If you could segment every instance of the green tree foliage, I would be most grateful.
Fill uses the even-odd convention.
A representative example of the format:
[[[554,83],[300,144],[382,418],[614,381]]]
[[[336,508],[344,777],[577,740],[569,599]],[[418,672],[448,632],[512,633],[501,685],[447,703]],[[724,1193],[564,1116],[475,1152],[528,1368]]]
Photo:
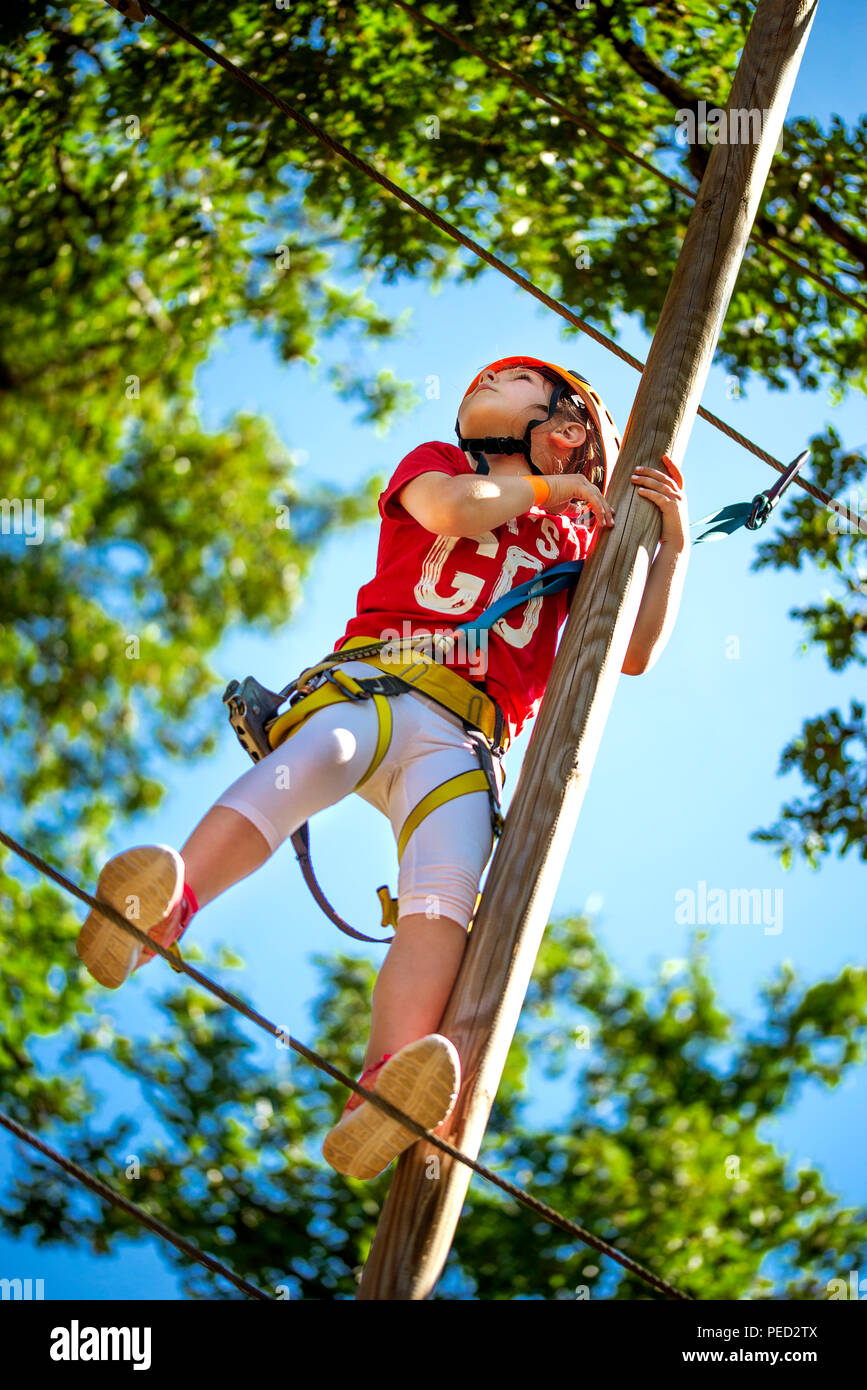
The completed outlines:
[[[795,569],[808,561],[822,577],[832,577],[837,591],[825,592],[820,602],[789,611],[804,627],[803,651],[817,644],[834,672],[867,663],[867,569],[865,565],[867,514],[864,491],[854,486],[864,475],[864,455],[845,450],[834,428],[829,428],[824,436],[811,439],[813,479],[847,506],[847,516],[832,515],[817,507],[806,494],[790,491],[777,532],[759,546],[753,568]],[[835,708],[804,722],[801,732],[789,741],[781,753],[779,772],[799,771],[810,795],[787,802],[773,825],[755,832],[752,838],[773,845],[786,868],[799,856],[816,869],[835,846],[841,858],[853,849],[867,860],[867,730],[864,723],[864,705],[852,700],[848,714]]]
[[[29,727],[51,730],[59,669],[72,671],[87,694],[73,723],[70,752],[54,752],[21,801],[59,783],[73,746],[94,752],[93,719],[104,716],[121,735],[114,753],[125,810],[153,803],[157,787],[141,773],[128,731],[130,675],[141,703],[153,709],[156,683],[141,673],[161,671],[160,709],[185,708],[207,688],[202,633],[217,639],[232,619],[274,621],[290,610],[314,535],[357,514],[351,499],[325,495],[308,525],[280,535],[262,519],[291,494],[291,457],[263,421],[244,421],[215,440],[200,433],[191,398],[192,375],[224,328],[243,322],[272,337],[285,361],[315,358],[316,339],[338,333],[351,339],[354,353],[333,372],[336,388],[362,402],[366,419],[384,421],[407,401],[407,388],[388,374],[374,380],[356,365],[363,341],[389,336],[396,327],[365,295],[335,285],[330,271],[473,278],[482,265],[158,24],[128,25],[106,6],[59,7],[32,0],[4,12],[4,165],[0,381],[4,474],[10,495],[44,497],[56,544],[24,569],[4,557],[3,594],[11,600],[3,647],[18,689],[27,692]],[[610,332],[627,312],[652,332],[692,206],[689,199],[629,162],[406,11],[378,3],[216,8],[200,0],[185,7],[184,22],[429,204]],[[683,115],[725,104],[752,5],[595,3],[580,10],[562,0],[511,7],[464,1],[430,10],[444,24],[696,190],[714,132],[686,131]],[[722,328],[718,359],[738,379],[844,392],[864,388],[863,316],[762,247],[752,245]],[[862,293],[867,267],[864,123],[820,122],[792,112],[761,203],[759,230],[845,291]],[[147,467],[159,502],[153,519],[135,513],[154,493],[126,490],[128,549],[136,549],[153,606],[177,614],[177,647],[157,617],[148,623],[150,655],[134,666],[120,652],[141,608],[123,622],[92,589],[117,585],[117,547],[115,482]],[[185,587],[198,539],[173,585],[174,563],[151,575],[144,539],[161,526],[168,551],[190,489],[186,458],[202,480],[197,514],[212,536],[192,594]],[[861,573],[803,616],[810,636],[839,661],[840,634],[864,631]],[[825,543],[830,518],[811,502],[814,522],[784,534],[808,559],[842,568],[845,548]],[[863,478],[863,457],[833,450],[831,432],[819,437],[816,470]],[[72,613],[68,578],[89,582],[90,613]],[[847,759],[847,795],[853,805],[864,771]],[[798,816],[783,854],[811,830]],[[32,598],[28,578],[38,566],[47,572]],[[22,637],[7,635],[26,612]],[[232,528],[212,526],[230,512]]]
[[[765,1121],[785,1110],[807,1081],[833,1088],[862,1057],[867,1010],[867,971],[846,968],[838,977],[804,989],[787,967],[764,989],[765,1019],[751,1029],[719,1009],[698,934],[689,960],[665,962],[653,987],[645,991],[617,977],[584,918],[553,923],[544,942],[485,1143],[485,1162],[699,1299],[827,1299],[829,1279],[844,1277],[867,1258],[867,1212],[843,1207],[809,1164],[794,1168],[761,1131]],[[342,1178],[324,1165],[317,1147],[346,1098],[342,1088],[277,1043],[255,1047],[247,1024],[200,992],[182,987],[162,1001],[165,1025],[152,1043],[113,1034],[107,1022],[68,1030],[67,1070],[80,1069],[90,1053],[109,1056],[133,1095],[144,1097],[149,1118],[141,1131],[127,1118],[93,1124],[91,1094],[54,1137],[77,1161],[273,1294],[282,1285],[300,1299],[351,1299],[391,1176],[364,1183]],[[577,1244],[476,1178],[438,1297],[491,1299],[661,1298],[614,1262]],[[120,1239],[150,1238],[118,1209],[98,1203],[41,1159],[20,1166],[0,1214],[12,1234],[35,1225],[45,1243],[85,1244],[96,1253],[114,1249]],[[372,969],[345,957],[322,962],[324,990],[318,1004],[319,1050],[339,1067],[361,1062]],[[542,1129],[526,1121],[532,1092],[543,1076],[561,1086],[565,1099],[555,1129]],[[230,1287],[165,1248],[191,1297],[239,1297]],[[217,968],[240,963],[225,954]]]
[[[359,329],[376,339],[395,328],[362,293],[348,295],[327,278],[338,247],[353,268],[383,273],[476,274],[481,269],[437,232],[157,25],[125,26],[108,7],[65,8],[33,3],[5,14],[4,168],[0,388],[8,494],[44,498],[55,545],[26,567],[4,556],[4,591],[10,601],[3,656],[48,732],[64,668],[88,691],[71,735],[92,753],[92,721],[103,714],[121,731],[130,714],[111,695],[134,684],[146,704],[156,685],[140,673],[160,670],[162,707],[186,708],[205,688],[202,639],[236,618],[274,620],[290,608],[310,547],[262,523],[277,494],[285,502],[291,462],[264,422],[247,421],[215,440],[200,435],[191,401],[191,378],[219,332],[241,321],[273,336],[285,361],[312,355],[316,336]],[[614,153],[412,16],[377,4],[323,7],[299,2],[283,15],[268,4],[220,12],[201,3],[188,6],[186,21],[447,215],[609,330],[624,310],[652,329],[688,216],[689,201]],[[697,187],[710,147],[678,142],[678,115],[726,98],[750,6],[626,6],[615,2],[577,10],[563,4],[515,8],[506,26],[494,5],[445,6],[441,17],[487,52],[573,104],[623,143],[663,159],[690,186]],[[829,378],[839,392],[864,383],[860,315],[760,248],[750,249],[725,324],[719,356],[737,375],[810,388]],[[834,120],[829,131],[793,116],[765,193],[759,225],[845,289],[865,272],[863,131]],[[117,587],[118,549],[136,550],[152,606],[178,614],[178,650],[155,617],[146,624],[160,663],[121,656],[133,616],[108,615],[98,585]],[[202,487],[196,510],[203,528],[230,512],[234,525],[206,549],[193,594],[185,585],[199,550],[178,566],[176,506],[189,505],[193,470]],[[371,383],[347,364],[335,379],[381,420],[406,398],[393,378]],[[157,796],[126,737],[115,750],[128,810]],[[853,617],[849,593],[811,614],[815,639]],[[54,754],[18,798],[25,802],[63,777],[64,754]],[[333,497],[316,510],[314,533],[348,518]],[[147,544],[157,526],[172,560],[151,573]],[[70,577],[90,588],[91,612],[73,617]],[[27,580],[37,566],[47,571],[34,596]],[[128,485],[147,466],[152,489]],[[16,618],[27,615],[23,635],[8,636]],[[153,518],[136,514],[157,495]]]
[[[314,493],[295,487],[293,447],[268,421],[242,414],[210,432],[198,417],[193,376],[225,331],[241,324],[270,339],[285,364],[318,363],[326,339],[339,345],[333,388],[379,426],[409,401],[408,384],[372,369],[364,348],[400,332],[365,290],[371,276],[473,279],[482,266],[154,22],[135,29],[98,1],[69,7],[31,0],[4,7],[0,20],[2,141],[0,223],[0,461],[5,498],[44,502],[45,543],[3,534],[0,552],[0,710],[6,742],[0,802],[38,847],[62,848],[83,879],[93,872],[109,821],[155,805],[162,792],[160,761],[204,755],[211,745],[214,649],[233,624],[276,626],[291,616],[317,545],[333,529],[374,514],[379,478],[347,495],[337,477]],[[189,0],[182,19],[431,206],[610,332],[625,312],[653,329],[692,204],[394,5],[375,3],[218,6]],[[595,1010],[605,1075],[588,1070],[566,1139],[521,1128],[525,1066],[549,1054],[527,1035],[514,1050],[492,1140],[516,1171],[529,1163],[549,1197],[648,1258],[663,1253],[669,1276],[762,1296],[761,1252],[791,1249],[795,1297],[863,1241],[862,1221],[838,1212],[814,1174],[792,1186],[753,1128],[762,1098],[778,1106],[813,1065],[813,1041],[856,1026],[862,977],[842,978],[800,998],[787,978],[772,999],[784,1022],[747,1100],[741,1087],[762,1043],[719,1077],[708,1059],[724,1033],[697,965],[678,1004],[664,990],[654,1017],[634,992],[608,1017],[599,972],[566,973],[574,1007]],[[290,1269],[305,1295],[333,1297],[364,1257],[381,1188],[366,1190],[346,1219],[346,1186],[318,1166],[308,1147],[334,1097],[293,1073],[293,1092],[210,1005],[183,993],[165,1005],[175,1028],[171,1049],[126,1041],[88,1026],[89,992],[70,948],[78,917],[51,886],[14,875],[4,859],[0,882],[0,1091],[23,1121],[60,1130],[65,1146],[117,1177],[123,1127],[78,1148],[66,1126],[95,1120],[100,1099],[86,1081],[85,1053],[106,1045],[160,1105],[173,1164],[150,1139],[138,1191],[205,1244],[213,1231],[200,1196],[221,1202],[238,1266],[273,1281]],[[430,12],[696,189],[709,149],[677,141],[677,112],[724,102],[752,7],[739,4],[499,4],[461,1]],[[749,251],[726,321],[718,358],[739,380],[844,392],[865,385],[860,315],[757,246]],[[845,290],[856,292],[865,275],[864,128],[792,115],[761,206],[760,228]],[[814,789],[763,836],[788,858],[864,846],[863,708],[812,719],[783,755]],[[836,670],[863,662],[863,535],[836,531],[813,501],[793,494],[757,564],[831,570],[839,591],[795,615]],[[458,1251],[454,1288],[564,1294],[586,1261],[530,1229],[533,1259],[502,1265],[519,1220],[489,1194],[475,1194],[477,1248]],[[360,1044],[359,967],[344,964],[330,984],[321,1026],[337,1057]],[[9,1225],[38,1217],[48,1239],[73,1237],[73,1207],[54,1185],[44,1200],[29,1178],[5,1214]],[[838,495],[862,480],[865,462],[830,430],[814,439],[814,478]],[[688,1220],[678,1224],[664,1193],[663,1154],[675,1143],[689,1178]],[[620,1075],[630,1114],[586,1127],[586,1107],[598,1108],[606,1076]],[[540,965],[527,1026],[562,997],[544,972],[561,948],[553,938]],[[43,1073],[40,1036],[74,1030],[61,1076]],[[725,1147],[743,1159],[747,1190],[719,1176]],[[84,1228],[92,1242],[110,1242],[121,1228],[100,1216]],[[264,1135],[275,1168],[258,1170]]]
[[[158,804],[167,760],[205,755],[212,746],[217,678],[209,659],[225,633],[238,624],[273,629],[292,616],[317,547],[328,534],[373,514],[381,478],[346,492],[337,477],[318,487],[296,487],[293,448],[267,420],[240,413],[215,432],[205,429],[198,415],[193,376],[222,334],[240,324],[271,338],[285,363],[318,362],[315,344],[331,335],[346,344],[347,365],[335,368],[339,393],[362,403],[364,418],[384,422],[404,399],[391,374],[371,376],[361,343],[389,337],[396,329],[361,289],[349,294],[331,275],[335,234],[301,198],[297,169],[278,181],[250,144],[268,140],[267,121],[225,109],[211,124],[211,74],[204,63],[182,63],[151,34],[131,35],[107,5],[61,6],[6,6],[2,18],[2,159],[0,165],[0,467],[4,502],[43,508],[44,539],[33,546],[4,519],[0,547],[0,717],[5,737],[0,792],[5,821],[56,862],[61,851],[81,881],[92,880],[109,823]],[[0,890],[4,919],[0,1062],[3,1083],[36,1117],[77,1113],[81,1088],[74,1076],[54,1082],[41,1076],[28,1053],[32,1037],[64,1026],[84,1001],[84,986],[67,948],[73,916],[67,899],[45,883],[30,889],[10,870],[4,853]],[[45,961],[65,962],[49,975]]]
[[[168,754],[189,756],[212,746],[200,700],[216,683],[207,658],[226,630],[239,622],[274,627],[292,614],[314,551],[329,531],[375,512],[376,478],[356,496],[331,485],[298,495],[291,450],[266,420],[240,415],[216,434],[204,431],[197,416],[192,379],[220,333],[240,323],[273,336],[284,361],[314,359],[313,342],[327,334],[387,336],[394,327],[361,292],[351,296],[329,280],[328,236],[294,193],[257,168],[246,123],[222,112],[215,137],[208,96],[212,75],[203,64],[176,64],[151,35],[126,46],[118,40],[118,15],[99,5],[68,11],[43,6],[41,27],[11,43],[4,64],[4,147],[0,253],[0,409],[4,490],[8,498],[37,499],[45,508],[45,542],[39,547],[5,543],[0,553],[2,714],[12,756],[4,761],[4,795],[49,820],[58,807],[95,832],[106,822],[105,786],[117,813],[153,805],[161,792],[143,757],[144,732]],[[368,412],[385,419],[398,399],[390,377],[379,388],[356,371],[343,380],[344,395],[363,394]],[[267,212],[258,206],[266,189],[273,197]],[[28,754],[35,743],[42,751],[38,766]]]

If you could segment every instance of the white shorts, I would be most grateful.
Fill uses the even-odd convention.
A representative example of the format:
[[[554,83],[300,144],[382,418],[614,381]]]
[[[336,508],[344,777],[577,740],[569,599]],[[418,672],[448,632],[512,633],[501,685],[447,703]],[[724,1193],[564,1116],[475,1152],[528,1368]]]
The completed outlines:
[[[282,744],[243,775],[215,803],[238,811],[260,831],[273,851],[315,813],[353,793],[374,755],[378,733],[378,716],[372,699],[341,701],[316,711]],[[399,915],[424,914],[431,918],[446,917],[466,928],[473,915],[480,879],[492,851],[493,836],[489,795],[482,791],[464,794],[431,811],[409,837],[400,864],[398,884]],[[416,690],[389,697],[393,720],[392,738],[384,759],[357,794],[389,818],[396,840],[408,815],[429,791],[452,776],[479,767],[478,755],[460,719]],[[348,660],[336,668],[356,677],[382,674],[364,661]],[[497,759],[493,767],[503,778]]]

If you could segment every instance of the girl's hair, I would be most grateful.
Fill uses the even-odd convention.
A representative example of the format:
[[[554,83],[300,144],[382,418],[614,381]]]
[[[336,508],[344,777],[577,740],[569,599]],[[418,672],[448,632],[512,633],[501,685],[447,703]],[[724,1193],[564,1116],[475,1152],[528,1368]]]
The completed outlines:
[[[552,424],[562,421],[577,422],[583,425],[587,436],[584,443],[570,451],[562,467],[562,473],[583,473],[601,492],[605,479],[604,448],[600,434],[586,406],[574,397],[564,396],[559,401],[552,420]]]

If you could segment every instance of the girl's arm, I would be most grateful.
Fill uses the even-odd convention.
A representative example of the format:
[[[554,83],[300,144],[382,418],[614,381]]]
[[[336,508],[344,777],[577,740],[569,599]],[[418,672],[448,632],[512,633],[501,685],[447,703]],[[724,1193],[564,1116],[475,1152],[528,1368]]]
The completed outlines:
[[[636,675],[645,673],[655,664],[668,642],[677,617],[689,558],[689,544],[681,548],[662,542],[652,564],[622,668],[623,674]]]
[[[658,506],[663,517],[660,545],[652,564],[622,668],[623,673],[635,675],[644,673],[655,664],[668,642],[678,613],[690,552],[687,505],[680,471],[670,458],[663,456],[663,462],[669,472],[638,467],[632,479],[640,494]]]
[[[689,554],[688,521],[682,475],[667,456],[662,460],[674,473],[674,480],[658,470],[638,468],[632,478],[640,493],[656,503],[663,514],[661,544],[654,559],[622,667],[623,674],[640,675],[652,667],[669,640],[678,611]],[[536,500],[533,486],[526,476],[457,475],[432,472],[414,478],[399,490],[395,497],[422,527],[438,535],[475,537],[529,510]],[[552,511],[563,509],[573,498],[588,504],[604,526],[614,525],[614,512],[600,491],[581,474],[545,475],[551,491],[547,504]]]
[[[441,472],[429,472],[412,479],[395,493],[395,498],[422,527],[436,534],[464,537],[476,537],[528,511],[535,503],[534,487],[525,475],[448,475]],[[551,491],[544,506],[553,510],[565,506],[573,499],[579,499],[590,507],[603,525],[613,525],[614,512],[599,490],[582,474],[546,475],[545,480]]]

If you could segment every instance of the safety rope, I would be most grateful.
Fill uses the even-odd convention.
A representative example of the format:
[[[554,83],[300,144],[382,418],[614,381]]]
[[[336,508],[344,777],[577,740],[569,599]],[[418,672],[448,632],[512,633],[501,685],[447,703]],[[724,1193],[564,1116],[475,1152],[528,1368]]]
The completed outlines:
[[[0,1111],[0,1124],[17,1138],[29,1144],[93,1192],[119,1208],[178,1249],[183,1254],[229,1281],[248,1297],[271,1302],[273,1297],[235,1274],[224,1264],[202,1251],[186,1238],[177,1235],[156,1218],[71,1160],[62,1155],[6,1114]]]
[[[698,193],[665,173],[650,161],[607,134],[584,114],[580,113],[556,100],[530,82],[513,67],[490,57],[463,38],[405,0],[385,0],[394,4],[485,64],[489,69],[507,78],[511,83],[545,104],[584,133],[594,135],[626,160],[643,168],[671,188],[694,202]],[[867,305],[779,247],[776,243],[754,228],[750,234],[750,239],[781,259],[829,293],[867,315]]]
[[[463,1153],[445,1140],[429,1131],[377,1093],[369,1091],[265,1017],[236,995],[210,979],[136,927],[110,904],[96,898],[75,884],[47,862],[0,829],[0,842],[30,865],[93,909],[99,912],[150,950],[163,957],[175,971],[187,975],[191,980],[298,1053],[314,1066],[382,1111],[425,1141],[467,1167],[542,1218],[578,1240],[612,1259],[651,1287],[676,1299],[692,1301],[692,1295],[685,1293],[534,1196]]]
[[[340,157],[391,194],[575,327],[638,371],[643,372],[644,363],[534,284],[526,277],[469,237],[349,149],[275,93],[271,89],[146,0],[139,0],[142,11],[151,16],[289,117],[303,129]],[[721,432],[780,473],[785,471],[784,464],[713,413],[699,405],[697,413]],[[799,475],[794,482],[830,509],[848,518],[848,508]]]

